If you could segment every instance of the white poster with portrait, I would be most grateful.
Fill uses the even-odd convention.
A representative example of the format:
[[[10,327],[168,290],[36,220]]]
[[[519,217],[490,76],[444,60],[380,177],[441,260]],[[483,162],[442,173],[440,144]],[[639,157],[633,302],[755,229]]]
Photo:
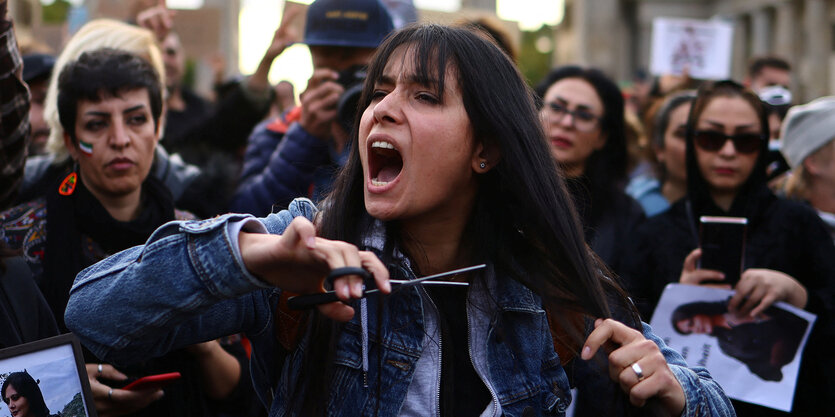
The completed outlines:
[[[650,69],[654,75],[681,75],[685,68],[691,78],[702,79],[728,79],[731,75],[731,62],[733,27],[730,23],[717,20],[704,20],[665,18],[655,18],[653,22]]]
[[[654,332],[670,346],[682,354],[690,366],[704,366],[731,398],[789,412],[792,406],[800,365],[807,340],[816,319],[815,315],[782,302],[777,303],[755,318],[738,316],[728,311],[727,302],[734,293],[730,290],[679,284],[669,284],[663,293],[650,323]]]

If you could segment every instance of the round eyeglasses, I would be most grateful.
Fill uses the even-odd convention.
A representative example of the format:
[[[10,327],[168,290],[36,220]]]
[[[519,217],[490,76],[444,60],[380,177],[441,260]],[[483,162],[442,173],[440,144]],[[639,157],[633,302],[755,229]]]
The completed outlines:
[[[555,123],[561,123],[567,115],[572,115],[572,124],[578,131],[585,132],[590,132],[596,129],[601,118],[588,110],[580,108],[572,111],[562,104],[555,102],[546,102],[550,122]]]

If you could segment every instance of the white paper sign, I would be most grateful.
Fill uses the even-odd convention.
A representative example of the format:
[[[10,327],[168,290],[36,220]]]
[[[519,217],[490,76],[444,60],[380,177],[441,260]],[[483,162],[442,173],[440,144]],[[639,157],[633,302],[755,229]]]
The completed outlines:
[[[691,78],[716,80],[730,78],[733,27],[730,23],[714,20],[695,20],[689,19],[655,18],[653,24],[651,59],[650,67],[652,73],[656,75],[680,75],[686,67]]]
[[[663,293],[651,321],[653,332],[685,357],[689,366],[704,366],[731,398],[789,412],[792,406],[802,354],[816,316],[785,303],[780,302],[766,310],[763,316],[756,319],[735,316],[727,311],[727,301],[733,295],[733,291],[693,285],[669,284]]]

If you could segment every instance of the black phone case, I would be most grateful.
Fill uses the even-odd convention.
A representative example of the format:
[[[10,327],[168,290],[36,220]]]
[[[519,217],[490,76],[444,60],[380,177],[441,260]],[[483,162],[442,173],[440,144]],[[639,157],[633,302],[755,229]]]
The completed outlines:
[[[734,287],[739,280],[744,267],[745,237],[747,225],[747,220],[743,218],[729,217],[705,217],[700,218],[700,246],[702,250],[702,254],[699,268],[704,269],[711,269],[720,271],[725,274],[725,279],[716,283],[729,284]]]

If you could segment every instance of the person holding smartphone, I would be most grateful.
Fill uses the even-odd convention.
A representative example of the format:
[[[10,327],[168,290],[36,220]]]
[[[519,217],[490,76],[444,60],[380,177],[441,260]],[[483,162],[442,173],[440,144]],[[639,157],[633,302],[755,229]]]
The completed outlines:
[[[673,205],[670,210],[651,219],[638,230],[625,277],[627,286],[645,318],[649,318],[667,284],[675,282],[698,285],[717,285],[737,290],[727,306],[735,314],[756,317],[775,302],[783,301],[817,314],[818,318],[805,355],[793,411],[797,415],[833,415],[832,405],[818,400],[827,396],[832,384],[822,371],[832,364],[823,351],[823,336],[832,333],[832,277],[835,270],[835,249],[819,218],[809,207],[776,197],[766,185],[766,159],[768,147],[768,121],[763,104],[753,92],[732,81],[708,82],[700,88],[689,115],[686,136],[687,196]],[[721,271],[700,268],[699,220],[700,216],[727,216],[748,218],[739,282],[728,282]],[[767,415],[777,411],[738,402],[734,404],[740,415]]]

